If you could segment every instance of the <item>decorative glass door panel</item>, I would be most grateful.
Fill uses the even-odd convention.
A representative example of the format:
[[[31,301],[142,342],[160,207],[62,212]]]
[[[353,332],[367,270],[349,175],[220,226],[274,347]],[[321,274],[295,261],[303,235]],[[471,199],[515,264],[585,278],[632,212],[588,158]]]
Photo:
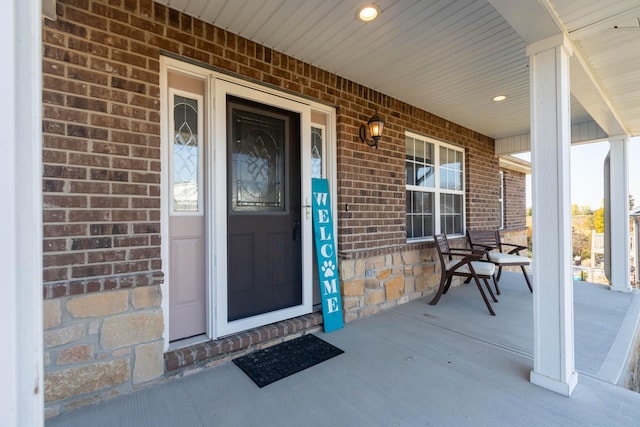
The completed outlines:
[[[201,147],[198,140],[199,136],[199,131],[202,125],[199,121],[199,100],[174,94],[173,99],[173,125],[172,164],[173,168],[172,181],[172,213],[198,213],[201,209],[201,199],[200,195],[201,181],[202,161],[200,153]]]
[[[283,211],[285,204],[283,197],[283,163],[285,155],[283,141],[284,136],[283,127],[283,121],[240,110],[233,110],[233,123],[243,125],[234,127],[237,133],[234,144],[230,147],[232,159],[231,208],[234,212],[263,211]]]

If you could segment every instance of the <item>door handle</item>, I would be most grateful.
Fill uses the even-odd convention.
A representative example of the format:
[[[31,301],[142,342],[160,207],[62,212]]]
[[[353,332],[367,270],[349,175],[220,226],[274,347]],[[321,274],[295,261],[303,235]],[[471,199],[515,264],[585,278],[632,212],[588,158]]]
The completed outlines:
[[[295,220],[293,226],[292,240],[295,241],[300,240],[301,236],[301,225],[300,220]]]
[[[308,221],[310,219],[311,209],[310,199],[307,197],[305,200],[305,204],[301,207],[305,208],[305,216]]]

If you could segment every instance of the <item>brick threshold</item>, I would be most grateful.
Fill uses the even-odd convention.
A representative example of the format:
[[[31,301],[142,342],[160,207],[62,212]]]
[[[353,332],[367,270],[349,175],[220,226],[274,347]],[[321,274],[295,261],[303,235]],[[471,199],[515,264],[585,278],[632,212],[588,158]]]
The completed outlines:
[[[322,324],[322,312],[314,312],[309,314],[248,330],[219,339],[196,344],[169,351],[164,354],[165,376],[172,376],[190,368],[212,365],[216,362],[224,362],[240,356],[252,350],[277,344],[289,338],[319,331]]]

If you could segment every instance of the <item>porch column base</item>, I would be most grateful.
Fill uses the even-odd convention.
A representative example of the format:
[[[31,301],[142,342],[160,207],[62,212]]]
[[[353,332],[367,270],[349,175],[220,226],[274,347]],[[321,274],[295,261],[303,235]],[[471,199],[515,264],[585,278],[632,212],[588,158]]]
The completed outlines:
[[[530,375],[530,382],[541,387],[565,396],[570,397],[578,382],[578,372],[572,372],[565,382],[549,377],[531,370]]]

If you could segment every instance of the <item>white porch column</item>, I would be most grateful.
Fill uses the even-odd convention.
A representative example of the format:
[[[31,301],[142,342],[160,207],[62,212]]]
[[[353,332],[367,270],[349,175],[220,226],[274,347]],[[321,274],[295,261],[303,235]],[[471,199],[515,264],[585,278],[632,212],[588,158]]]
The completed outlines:
[[[530,66],[531,122],[533,232],[533,270],[534,284],[533,301],[534,323],[534,367],[530,375],[531,382],[545,388],[567,396],[571,394],[577,383],[578,378],[574,362],[574,338],[573,287],[571,258],[570,128],[570,106],[569,61],[572,51],[569,41],[561,34],[529,45],[527,49]]]
[[[4,347],[0,357],[3,374],[0,384],[0,426],[43,426],[43,409],[42,278],[42,228],[41,95],[41,0],[10,0],[3,3],[0,25],[0,53],[5,62],[0,69],[0,116],[4,119],[2,137],[2,155],[0,159],[0,198],[3,204],[0,214],[0,270],[2,274],[2,297],[0,301],[0,339]]]
[[[626,136],[610,138],[610,157],[609,206],[604,209],[609,209],[610,263],[610,289],[614,291],[631,292],[630,277],[629,252],[629,231],[628,174],[628,140]]]

